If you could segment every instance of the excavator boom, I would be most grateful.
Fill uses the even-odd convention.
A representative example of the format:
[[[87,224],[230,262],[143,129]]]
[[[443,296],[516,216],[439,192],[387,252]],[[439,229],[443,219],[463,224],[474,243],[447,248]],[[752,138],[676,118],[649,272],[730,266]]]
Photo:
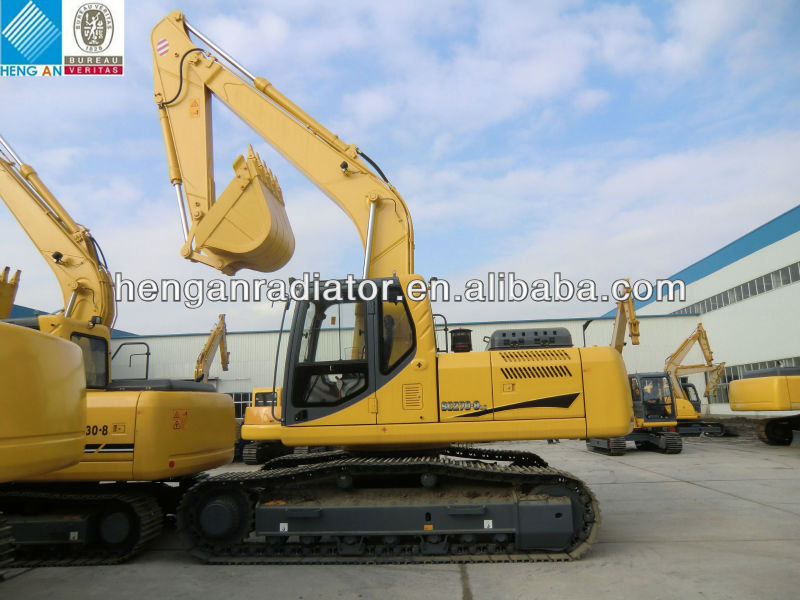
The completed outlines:
[[[711,373],[704,395],[708,397],[713,396],[724,371],[725,362],[714,364],[713,357],[707,333],[701,322],[697,327],[665,361],[665,370],[669,375],[677,396],[688,401],[680,382],[680,377],[698,373]],[[696,343],[700,347],[705,362],[701,364],[683,365],[683,361]]]
[[[230,356],[227,347],[227,333],[224,313],[220,314],[218,322],[207,339],[202,350],[197,359],[194,374],[194,380],[198,382],[207,382],[211,366],[218,350],[219,350],[222,370],[227,372]]]
[[[232,275],[239,267],[273,272],[291,258],[294,244],[282,203],[265,191],[254,166],[260,162],[257,156],[239,157],[234,165],[236,176],[220,198],[216,198],[213,171],[211,99],[216,96],[334,201],[352,219],[365,249],[364,277],[378,277],[413,273],[413,233],[410,215],[403,199],[378,169],[355,145],[346,144],[278,91],[268,80],[253,75],[188,23],[178,10],[161,21],[151,33],[154,60],[155,92],[167,154],[170,178],[178,197],[186,238],[182,251],[184,257],[203,262]],[[196,47],[188,35],[190,31],[216,52],[216,56]],[[247,253],[240,249],[244,237],[249,245]],[[254,165],[244,174],[242,162]],[[232,65],[237,73],[221,62],[222,58]]]
[[[626,283],[621,291],[621,295],[626,295],[626,299],[618,301],[617,306],[617,310],[612,332],[611,346],[621,355],[625,344],[624,339],[627,325],[629,336],[633,345],[639,345],[639,321],[636,316],[634,302],[629,280],[625,279]]]
[[[62,316],[86,322],[91,322],[110,327],[115,318],[115,306],[113,296],[113,284],[98,245],[87,228],[75,222],[41,180],[32,166],[23,163],[7,142],[0,136],[0,196],[33,242],[56,276],[64,301]]]

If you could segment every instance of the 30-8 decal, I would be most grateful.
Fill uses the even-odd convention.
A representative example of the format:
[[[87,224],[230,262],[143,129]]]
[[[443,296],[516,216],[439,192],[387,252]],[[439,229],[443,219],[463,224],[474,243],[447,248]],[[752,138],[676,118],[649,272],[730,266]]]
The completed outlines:
[[[86,425],[86,436],[95,435],[93,436],[100,435],[104,435],[102,436],[108,435],[109,427],[108,425],[104,425],[100,426],[96,425]]]

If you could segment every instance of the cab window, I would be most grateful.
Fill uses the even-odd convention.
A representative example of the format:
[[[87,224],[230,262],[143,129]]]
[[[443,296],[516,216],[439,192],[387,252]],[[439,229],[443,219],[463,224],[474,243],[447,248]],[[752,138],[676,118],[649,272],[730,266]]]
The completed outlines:
[[[104,338],[96,337],[78,333],[73,333],[70,337],[71,341],[79,346],[82,351],[87,388],[105,388],[108,383],[108,347],[107,342]]]
[[[310,302],[306,309],[297,365],[294,372],[293,404],[298,407],[333,406],[342,404],[364,393],[368,387],[368,372],[366,330],[366,308],[364,302]]]
[[[400,289],[392,287],[389,291],[389,300],[380,303],[379,321],[380,335],[379,343],[380,371],[384,374],[389,374],[413,352],[415,345],[415,333],[410,313]]]

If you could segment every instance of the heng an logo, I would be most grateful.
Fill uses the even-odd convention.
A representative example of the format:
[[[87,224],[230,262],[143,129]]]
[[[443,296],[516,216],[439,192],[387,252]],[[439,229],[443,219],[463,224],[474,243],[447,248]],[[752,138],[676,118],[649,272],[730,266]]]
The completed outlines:
[[[105,0],[101,2],[87,2],[83,0],[0,0],[0,77],[29,76],[94,75],[123,75],[124,31],[124,0]]]
[[[62,34],[62,12],[60,2],[50,2],[43,0],[1,0],[0,5],[0,76],[52,76],[61,74],[62,64],[61,42]]]

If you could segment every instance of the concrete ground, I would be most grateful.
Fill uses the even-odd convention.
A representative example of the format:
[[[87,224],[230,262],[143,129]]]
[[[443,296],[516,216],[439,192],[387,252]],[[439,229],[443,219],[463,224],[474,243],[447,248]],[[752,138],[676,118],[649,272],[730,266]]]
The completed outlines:
[[[107,567],[29,569],[0,584],[0,599],[50,599],[185,598],[295,598],[300,599],[371,598],[460,599],[464,600],[604,598],[650,600],[682,598],[745,599],[797,598],[800,594],[797,572],[800,567],[800,447],[769,447],[750,436],[735,438],[687,438],[682,455],[668,456],[634,449],[630,443],[627,455],[614,458],[587,452],[583,442],[565,441],[555,446],[540,442],[504,444],[515,449],[528,448],[541,454],[551,465],[570,471],[587,481],[598,496],[604,521],[593,551],[579,562],[563,563],[390,566],[203,566],[182,552],[180,540],[172,530],[145,553],[126,565]]]

